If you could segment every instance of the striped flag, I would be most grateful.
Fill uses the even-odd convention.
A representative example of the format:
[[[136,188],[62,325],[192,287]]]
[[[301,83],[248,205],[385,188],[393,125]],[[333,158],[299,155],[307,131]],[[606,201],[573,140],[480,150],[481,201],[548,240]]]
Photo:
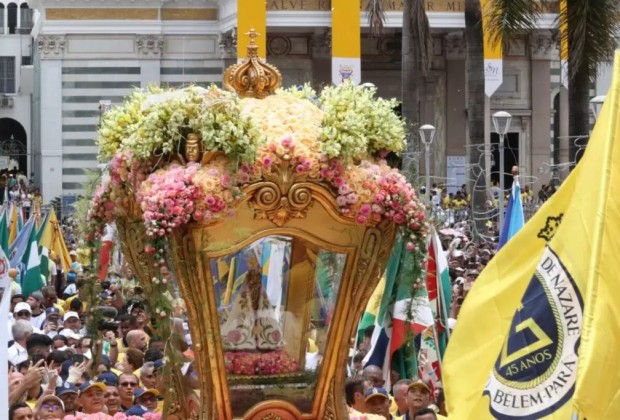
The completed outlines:
[[[7,206],[5,205],[2,209],[2,213],[0,217],[0,247],[4,253],[6,257],[9,253],[9,235],[7,218],[8,218]]]
[[[441,357],[435,337],[435,332],[433,327],[430,327],[421,334],[420,353],[425,353],[425,358],[435,374],[434,378],[440,381],[441,379]],[[420,365],[420,377],[425,377],[424,373],[428,374],[428,372],[422,372],[423,367]]]
[[[27,247],[21,261],[22,265],[22,292],[24,296],[28,296],[33,292],[40,289],[44,285],[41,277],[40,264],[40,260],[38,250],[38,246],[36,238],[36,230],[33,228],[34,224],[34,218],[31,218],[28,223],[31,223],[30,234],[29,234]]]
[[[414,273],[415,267],[418,263],[411,252],[404,252],[397,279],[396,298],[393,315],[393,327],[391,345],[392,353],[404,344],[407,337],[413,333],[417,335],[429,327],[434,325],[434,319],[429,300],[428,292],[424,284],[420,282],[419,287],[414,288],[412,283],[415,279]]]
[[[9,237],[9,245],[12,245],[16,239],[20,230],[19,228],[17,204],[13,203],[11,205],[10,214]]]
[[[437,232],[434,228],[429,238],[427,266],[427,287],[430,304],[434,316],[438,321],[437,329],[438,335],[440,355],[443,357],[449,336],[449,330],[447,327],[447,321],[451,303],[451,283],[449,275],[449,270],[448,261]]]
[[[336,2],[332,2],[332,84],[339,85],[348,80],[357,85],[361,82],[361,31],[360,27],[361,19],[361,11],[360,0],[340,0]]]
[[[377,285],[370,299],[362,316],[362,318],[358,325],[357,336],[358,341],[362,340],[364,332],[367,328],[374,326],[380,309],[382,300],[386,286],[385,276],[383,276]]]
[[[419,261],[415,260],[414,254],[404,250],[404,242],[399,239],[393,250],[387,268],[385,276],[385,289],[383,294],[379,311],[377,315],[369,353],[364,360],[364,366],[374,365],[382,368],[387,390],[390,386],[390,373],[394,364],[394,355],[397,354],[408,360],[408,355],[403,354],[403,349],[413,349],[413,340],[408,340],[433,325],[434,321],[428,298],[428,294],[423,283],[414,289],[413,281],[419,274]],[[401,377],[411,377],[415,375],[415,371],[401,372]]]
[[[560,41],[561,45],[560,49],[561,57],[561,84],[568,90],[569,84],[569,55],[568,26],[568,0],[560,0]]]
[[[32,231],[34,231],[34,218],[31,218],[25,225],[15,240],[10,246],[10,251],[8,257],[10,261],[10,265],[12,268],[16,268],[22,260],[22,259],[25,254],[30,243],[29,239]],[[36,241],[36,235],[35,238]]]
[[[503,48],[501,39],[494,39],[490,29],[493,3],[493,0],[481,0],[481,5],[483,17],[484,51],[485,94],[490,98],[503,83]]]
[[[0,302],[0,319],[8,322],[9,317],[11,296],[10,289],[10,279],[8,275],[9,263],[6,255],[1,248],[0,251],[0,285],[4,290],[2,298]],[[9,388],[8,381],[0,381],[0,405],[4,407],[9,407]],[[0,376],[4,378],[8,377],[8,352],[3,350],[0,354]],[[3,326],[0,330],[3,331],[1,339],[6,343],[8,340],[7,334],[9,330]]]
[[[513,182],[512,189],[506,211],[506,216],[500,234],[498,249],[501,249],[524,225],[524,217],[520,186],[518,178],[518,175],[516,175]]]

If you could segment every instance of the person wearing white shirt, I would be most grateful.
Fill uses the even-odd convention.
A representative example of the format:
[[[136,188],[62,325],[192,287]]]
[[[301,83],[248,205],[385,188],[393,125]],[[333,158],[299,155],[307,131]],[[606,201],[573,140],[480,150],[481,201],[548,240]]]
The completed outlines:
[[[13,340],[12,327],[17,321],[22,320],[26,321],[32,325],[31,318],[32,320],[32,311],[29,304],[25,302],[20,302],[15,305],[13,312],[13,321],[8,323],[8,337],[7,342]],[[41,333],[41,330],[33,326],[33,333]]]
[[[28,355],[26,345],[27,339],[33,334],[33,326],[28,320],[18,320],[11,328],[14,339],[14,344],[8,348],[8,359],[14,366],[28,359]]]

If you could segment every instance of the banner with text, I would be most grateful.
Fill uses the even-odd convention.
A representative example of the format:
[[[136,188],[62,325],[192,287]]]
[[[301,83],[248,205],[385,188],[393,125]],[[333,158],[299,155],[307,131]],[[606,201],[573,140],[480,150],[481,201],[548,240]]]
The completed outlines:
[[[561,82],[564,87],[568,89],[569,85],[569,54],[568,31],[568,9],[567,0],[560,0],[560,21],[561,43]]]
[[[350,80],[357,84],[361,83],[361,43],[360,22],[361,18],[360,5],[360,0],[340,0],[334,3],[332,9],[332,83],[339,85],[343,83],[347,80]]]
[[[485,85],[485,94],[490,98],[503,83],[503,49],[501,39],[493,37],[490,27],[493,2],[492,0],[481,0],[481,6],[483,17],[484,47],[484,63]]]

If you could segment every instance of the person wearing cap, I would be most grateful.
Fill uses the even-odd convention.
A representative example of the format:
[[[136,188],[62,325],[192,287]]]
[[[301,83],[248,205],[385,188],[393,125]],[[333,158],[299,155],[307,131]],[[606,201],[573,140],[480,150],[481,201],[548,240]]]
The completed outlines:
[[[59,308],[55,307],[51,307],[46,309],[46,319],[43,326],[44,328],[44,332],[51,338],[55,337],[62,328],[62,315]]]
[[[369,413],[379,415],[388,420],[394,420],[394,417],[390,413],[390,398],[388,392],[383,388],[378,388],[374,387],[369,389],[364,393],[366,408],[366,412]]]
[[[29,297],[27,298],[27,302],[31,309],[31,321],[34,327],[41,329],[46,318],[46,315],[43,307],[42,307],[44,299],[43,295],[40,291],[36,291],[31,293]]]
[[[412,420],[416,417],[413,415],[419,410],[428,408],[431,403],[431,388],[429,384],[419,379],[410,384],[408,388],[407,400],[408,404],[408,411],[402,420]]]
[[[64,418],[65,414],[64,404],[60,398],[54,395],[43,395],[38,401],[35,407],[35,413],[37,420],[54,420],[58,419],[62,420]]]
[[[79,389],[78,403],[80,407],[80,412],[87,414],[101,413],[104,408],[104,401],[103,396],[106,389],[106,385],[100,382],[86,381]]]
[[[138,388],[134,393],[134,401],[135,405],[139,405],[145,407],[148,411],[153,412],[157,409],[158,405],[158,398],[160,394],[158,390],[154,389],[144,388]]]
[[[12,327],[16,321],[21,320],[28,321],[32,326],[31,319],[32,313],[31,308],[29,304],[25,302],[20,302],[15,305],[13,312],[13,320],[8,323],[8,341],[13,340]],[[33,333],[42,333],[42,331],[37,328],[33,326]]]
[[[65,329],[69,329],[76,333],[79,333],[81,328],[81,322],[78,313],[73,311],[68,311],[70,312],[66,312],[63,318],[63,325]]]
[[[78,389],[73,385],[69,383],[65,382],[63,386],[55,388],[55,395],[62,401],[64,405],[65,415],[75,415],[77,411]]]
[[[63,292],[63,297],[65,300],[75,295],[76,295],[77,291],[77,283],[76,285],[77,277],[77,273],[73,272],[74,271],[69,271],[67,274],[66,286]]]
[[[60,333],[60,335],[66,338],[67,342],[67,347],[75,349],[78,343],[81,336],[73,331],[73,330],[66,328],[64,328]]]

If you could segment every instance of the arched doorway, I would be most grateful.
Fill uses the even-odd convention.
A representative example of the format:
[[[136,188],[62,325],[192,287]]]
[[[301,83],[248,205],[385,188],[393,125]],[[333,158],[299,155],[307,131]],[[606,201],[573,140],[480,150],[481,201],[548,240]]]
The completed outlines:
[[[22,174],[28,176],[27,167],[27,133],[23,126],[17,121],[11,118],[0,118],[0,184],[2,184],[7,173],[11,173],[15,175]]]

